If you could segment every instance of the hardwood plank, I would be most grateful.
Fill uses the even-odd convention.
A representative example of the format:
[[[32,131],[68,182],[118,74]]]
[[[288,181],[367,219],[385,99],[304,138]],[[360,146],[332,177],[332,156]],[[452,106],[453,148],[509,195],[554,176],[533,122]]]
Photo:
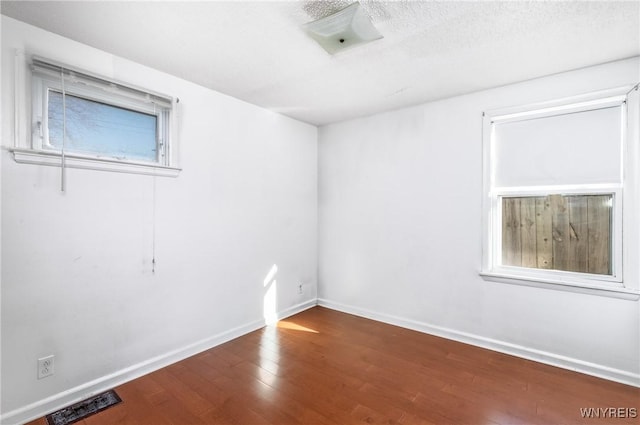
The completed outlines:
[[[553,260],[553,269],[558,270],[568,270],[569,264],[570,231],[568,211],[566,197],[562,195],[549,195],[552,214],[552,230],[553,240],[552,244]]]
[[[606,195],[600,196],[588,196],[588,213],[589,241],[588,245],[589,259],[589,264],[588,269],[589,273],[602,274],[611,274],[611,248],[610,244],[611,230],[611,210],[609,204],[610,197]]]
[[[522,197],[521,200],[520,212],[521,212],[520,224],[521,228],[521,248],[522,252],[521,263],[522,267],[536,268],[538,259],[537,250],[536,208],[536,197]]]
[[[522,260],[521,230],[520,225],[520,198],[503,198],[502,203],[503,207],[502,214],[502,262],[504,265],[517,266],[522,266]]]
[[[588,196],[569,196],[567,199],[568,203],[569,225],[570,229],[568,270],[585,273],[588,272],[588,246],[589,230],[587,216],[587,202]]]
[[[553,253],[552,248],[553,240],[551,206],[549,197],[536,197],[536,241],[537,263],[537,268],[544,269],[551,269],[553,266]]]
[[[319,307],[315,307],[281,322],[279,326],[266,327],[115,388],[124,402],[84,420],[85,425],[210,424],[235,425],[293,425],[396,424],[400,425],[469,424],[586,424],[595,423],[638,424],[638,418],[617,418],[610,421],[582,418],[580,408],[619,407],[640,409],[640,389],[573,372]],[[41,419],[30,424],[44,425]]]

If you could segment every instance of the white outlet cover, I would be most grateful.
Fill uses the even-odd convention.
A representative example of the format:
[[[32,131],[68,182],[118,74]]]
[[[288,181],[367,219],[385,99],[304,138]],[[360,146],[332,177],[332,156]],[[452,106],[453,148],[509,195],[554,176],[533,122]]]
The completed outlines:
[[[54,355],[51,355],[38,359],[38,379],[42,379],[48,376],[53,375],[54,371]]]

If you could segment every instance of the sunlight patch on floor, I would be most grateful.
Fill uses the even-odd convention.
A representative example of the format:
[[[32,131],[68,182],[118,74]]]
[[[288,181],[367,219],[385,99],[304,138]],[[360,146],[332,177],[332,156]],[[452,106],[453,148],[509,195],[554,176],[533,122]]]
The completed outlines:
[[[277,327],[283,329],[285,329],[301,331],[307,332],[314,333],[318,334],[319,332],[313,329],[305,327],[289,321],[281,321],[277,323]]]

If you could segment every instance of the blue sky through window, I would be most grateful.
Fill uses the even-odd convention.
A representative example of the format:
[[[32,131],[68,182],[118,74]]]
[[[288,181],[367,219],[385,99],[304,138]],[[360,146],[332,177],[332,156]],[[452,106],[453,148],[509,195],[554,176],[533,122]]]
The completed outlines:
[[[151,161],[157,161],[157,144],[156,140],[157,126],[157,116],[113,106],[67,94],[65,98],[66,116],[66,137],[64,143],[65,150],[70,151],[124,159]],[[63,109],[62,94],[55,91],[49,91],[48,118],[49,144],[58,149],[62,149],[62,129]]]

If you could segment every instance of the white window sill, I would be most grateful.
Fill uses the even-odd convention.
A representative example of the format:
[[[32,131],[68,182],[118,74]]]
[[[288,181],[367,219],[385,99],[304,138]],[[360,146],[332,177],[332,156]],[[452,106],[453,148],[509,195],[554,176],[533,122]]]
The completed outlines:
[[[578,284],[559,281],[549,278],[549,279],[538,277],[499,272],[483,272],[479,273],[482,278],[489,281],[513,284],[578,293],[595,295],[630,300],[636,300],[640,299],[640,290],[633,288],[627,288],[623,286],[617,286],[613,284],[583,283]]]
[[[92,157],[75,154],[65,153],[65,167],[83,169],[149,175],[168,177],[177,177],[182,169],[177,168],[145,163],[129,161],[121,161],[113,159]],[[58,152],[52,152],[28,149],[10,148],[9,151],[13,153],[14,160],[19,163],[61,167],[61,154]]]

